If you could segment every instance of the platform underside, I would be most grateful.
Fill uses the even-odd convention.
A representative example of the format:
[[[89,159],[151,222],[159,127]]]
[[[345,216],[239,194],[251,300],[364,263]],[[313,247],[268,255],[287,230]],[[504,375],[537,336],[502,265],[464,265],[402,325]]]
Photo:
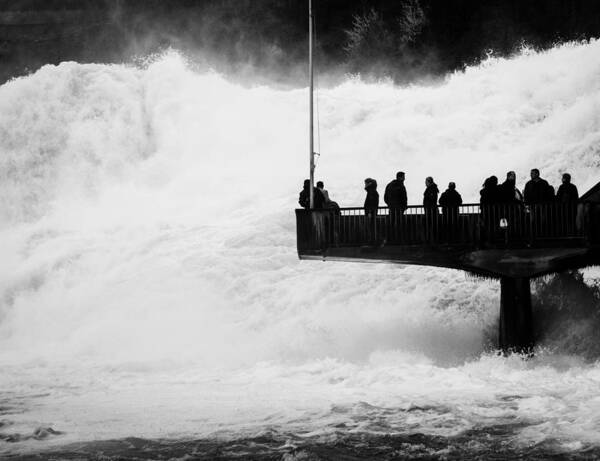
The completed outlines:
[[[299,255],[301,259],[314,259],[328,261],[378,262],[417,265],[423,265],[464,270],[479,275],[494,277],[537,277],[552,273],[594,265],[600,260],[598,250],[582,247],[511,249],[479,249],[436,246],[429,247],[419,246],[384,246],[331,247],[323,250],[306,250]]]

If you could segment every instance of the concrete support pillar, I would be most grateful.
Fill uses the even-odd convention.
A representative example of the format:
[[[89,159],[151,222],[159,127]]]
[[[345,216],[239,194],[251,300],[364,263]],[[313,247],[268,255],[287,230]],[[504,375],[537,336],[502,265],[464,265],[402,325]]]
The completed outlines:
[[[499,330],[499,348],[506,352],[531,353],[533,346],[532,312],[531,303],[530,282],[529,278],[523,278],[501,277],[501,300]]]

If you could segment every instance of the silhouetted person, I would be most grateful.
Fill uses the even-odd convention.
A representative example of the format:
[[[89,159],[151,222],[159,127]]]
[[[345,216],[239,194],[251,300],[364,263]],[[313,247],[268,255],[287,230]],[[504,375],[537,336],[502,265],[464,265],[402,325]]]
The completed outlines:
[[[339,242],[339,224],[340,208],[338,204],[330,199],[328,191],[324,189],[324,185],[323,181],[317,181],[317,189],[323,198],[323,204],[322,206],[324,210],[331,211],[323,215],[323,226],[325,234],[330,241],[335,244]]]
[[[541,178],[538,169],[531,169],[531,180],[527,182],[524,191],[524,198],[525,202],[528,206],[529,218],[529,224],[532,230],[530,235],[540,237],[551,237],[555,235],[558,225],[563,223],[561,218],[557,219],[555,212],[555,206],[549,204],[554,201],[554,191],[553,187],[549,185],[547,181]],[[541,206],[540,204],[547,204]]]
[[[518,204],[523,202],[523,195],[516,186],[516,175],[514,171],[509,171],[507,174],[506,179],[498,188],[498,198],[501,203],[514,204]]]
[[[396,179],[391,181],[386,187],[384,195],[384,200],[385,202],[391,210],[397,210],[403,213],[407,208],[407,192],[404,184],[405,178],[405,172],[398,172],[396,175]]]
[[[432,241],[437,238],[438,214],[438,209],[437,207],[439,190],[432,177],[426,177],[425,182],[426,188],[423,195],[423,204],[425,215],[425,238]]]
[[[498,178],[495,176],[489,176],[484,182],[483,187],[480,192],[480,205],[491,205],[500,202],[500,189],[498,185]]]
[[[310,208],[310,180],[306,179],[304,182],[303,189],[300,193],[298,202],[303,208],[308,209]],[[323,195],[319,189],[315,187],[313,194],[314,205],[314,209],[319,209],[323,208],[324,200]]]
[[[324,189],[324,185],[323,181],[318,181],[317,184],[317,188],[321,193],[323,197],[323,208],[326,209],[330,209],[339,210],[339,206],[335,201],[331,200],[329,196],[328,191]]]
[[[556,196],[557,201],[560,203],[573,203],[578,201],[579,197],[578,190],[576,186],[571,183],[571,176],[568,172],[562,175],[562,183],[559,187]]]
[[[446,191],[441,194],[439,201],[443,214],[453,213],[455,210],[457,214],[459,208],[462,203],[462,198],[460,194],[456,191],[456,186],[454,182],[450,182]]]
[[[423,205],[426,210],[434,209],[437,214],[437,207],[439,190],[432,177],[427,177],[425,181],[426,188],[423,195]]]
[[[299,199],[298,201],[301,207],[308,209],[310,208],[310,180],[306,179],[304,182],[303,188],[299,195]]]
[[[364,188],[367,193],[364,204],[367,228],[367,238],[373,241],[377,241],[378,237],[377,235],[376,220],[377,212],[379,205],[379,195],[377,191],[377,183],[375,179],[371,178],[366,178],[364,181]]]
[[[462,197],[456,190],[456,186],[454,182],[450,182],[446,191],[441,194],[439,201],[439,203],[442,208],[443,221],[448,240],[451,241],[455,239],[457,235],[458,222],[459,216],[459,208],[462,203]]]
[[[496,239],[498,218],[499,216],[497,204],[501,202],[501,190],[498,184],[498,179],[494,174],[486,179],[480,192],[480,197],[482,228],[482,236],[490,242]]]
[[[512,237],[523,238],[526,217],[525,216],[525,210],[523,206],[523,196],[520,190],[516,186],[516,174],[513,170],[506,173],[506,179],[502,184],[498,186],[498,203],[501,205],[489,211],[493,215],[494,231],[499,234],[501,230],[506,242],[509,235]],[[503,227],[499,226],[502,221]]]
[[[375,179],[369,178],[364,179],[364,188],[367,193],[364,204],[364,207],[366,214],[375,215],[379,206],[379,195],[377,191],[377,183]]]
[[[575,185],[571,183],[571,175],[565,172],[562,176],[562,184],[559,186],[556,197],[556,201],[558,205],[558,213],[562,218],[562,226],[558,228],[564,233],[569,234],[575,231],[577,227],[577,203],[579,199],[578,189]]]
[[[547,181],[541,178],[538,169],[532,169],[530,173],[531,180],[527,182],[524,191],[524,202],[529,205],[553,201],[554,197],[554,189],[549,185]]]

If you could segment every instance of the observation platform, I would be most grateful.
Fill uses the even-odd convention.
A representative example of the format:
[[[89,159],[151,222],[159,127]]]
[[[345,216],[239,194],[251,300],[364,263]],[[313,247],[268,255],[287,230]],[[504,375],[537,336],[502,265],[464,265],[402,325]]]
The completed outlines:
[[[480,276],[499,279],[501,283],[501,298],[499,347],[505,351],[531,352],[533,345],[530,278],[600,264],[600,204],[594,195],[600,195],[600,187],[597,193],[587,192],[580,202],[571,204],[549,203],[525,206],[521,204],[502,204],[485,206],[470,204],[451,209],[410,206],[404,211],[380,207],[376,213],[366,214],[364,208],[345,208],[338,210],[296,210],[298,255],[301,259],[376,262],[434,266],[462,270]]]

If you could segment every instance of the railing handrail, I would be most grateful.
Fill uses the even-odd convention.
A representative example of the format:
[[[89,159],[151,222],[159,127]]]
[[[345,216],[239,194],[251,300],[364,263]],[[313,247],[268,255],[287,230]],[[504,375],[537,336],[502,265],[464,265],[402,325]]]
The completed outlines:
[[[581,206],[581,202],[565,203],[555,201],[543,203],[526,205],[519,203],[476,204],[470,203],[454,207],[412,205],[403,210],[380,206],[376,211],[361,207],[331,208],[312,210],[299,209],[297,213],[299,226],[307,247],[323,248],[329,246],[374,244],[379,246],[383,241],[387,245],[428,245],[441,243],[447,245],[470,245],[477,247],[484,245],[503,247],[510,245],[529,247],[550,240],[577,240],[594,241],[594,231],[600,228],[600,208],[592,215],[593,211]]]
[[[563,203],[555,201],[548,201],[533,204],[521,203],[511,203],[513,202],[487,204],[475,203],[464,203],[458,206],[458,208],[491,207],[527,207],[547,205],[557,205],[572,206],[576,204],[582,204],[587,202],[580,201],[569,203]],[[310,210],[308,209],[298,208],[295,210],[304,211],[331,211],[335,210],[344,211],[350,211],[365,210],[365,206],[360,206],[358,207],[323,208]],[[424,209],[425,205],[409,205],[404,209]],[[378,206],[377,210],[395,209],[399,208],[392,208],[388,206]],[[436,208],[444,208],[444,206],[437,204]],[[452,209],[456,207],[448,207]]]

